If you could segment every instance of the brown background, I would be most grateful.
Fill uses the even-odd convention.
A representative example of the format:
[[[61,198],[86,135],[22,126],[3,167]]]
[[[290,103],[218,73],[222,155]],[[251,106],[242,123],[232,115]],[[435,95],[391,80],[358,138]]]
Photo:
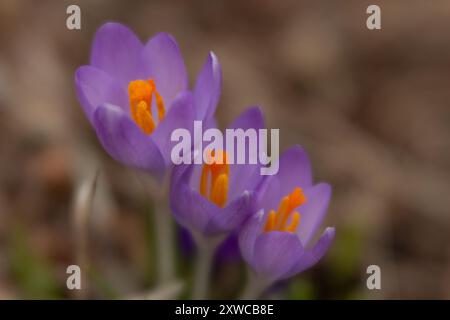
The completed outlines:
[[[153,249],[148,221],[147,198],[131,173],[110,159],[100,146],[75,97],[73,75],[77,67],[88,62],[91,42],[96,29],[105,21],[118,21],[130,26],[143,41],[159,31],[169,32],[176,38],[182,50],[192,83],[209,50],[214,50],[222,64],[224,81],[218,113],[219,123],[224,126],[248,106],[258,104],[264,110],[269,128],[281,128],[281,145],[283,149],[292,144],[304,145],[312,158],[315,178],[331,182],[334,191],[326,225],[337,226],[337,239],[329,255],[316,268],[289,282],[286,289],[272,294],[292,298],[450,298],[450,156],[450,2],[410,0],[394,1],[260,1],[22,1],[2,0],[0,9],[0,298],[51,298],[74,297],[65,288],[65,268],[76,259],[71,210],[76,186],[95,168],[100,167],[100,184],[90,228],[90,254],[95,270],[90,275],[89,297],[122,297],[150,288],[153,282]],[[234,259],[216,267],[214,297],[232,297],[239,288],[244,266]],[[82,30],[68,31],[65,26],[66,8],[70,4],[79,4],[82,12]],[[382,290],[375,292],[365,288],[366,266],[378,264],[382,271]],[[370,31],[365,27],[368,4],[379,4],[382,11],[382,30]],[[179,272],[187,277],[193,261],[188,253],[179,258]]]

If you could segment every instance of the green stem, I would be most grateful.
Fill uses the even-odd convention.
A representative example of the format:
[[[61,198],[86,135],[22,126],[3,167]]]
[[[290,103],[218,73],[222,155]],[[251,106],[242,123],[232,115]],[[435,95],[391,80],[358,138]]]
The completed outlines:
[[[192,294],[192,299],[197,300],[205,299],[208,294],[208,286],[211,273],[212,266],[215,249],[215,246],[204,243],[205,245],[199,246],[198,250],[197,265],[196,265],[194,282]]]
[[[175,267],[175,263],[174,242],[175,238],[174,229],[171,212],[168,206],[169,201],[168,196],[168,188],[170,173],[166,173],[163,181],[158,181],[142,172],[136,171],[137,177],[142,184],[146,192],[150,191],[151,195],[153,196],[154,210],[154,230],[156,246],[157,266],[157,281],[159,285],[164,285],[175,280],[176,276]]]
[[[192,235],[197,245],[197,262],[195,271],[194,276],[194,280],[192,294],[192,299],[198,300],[202,299],[206,299],[208,296],[208,287],[211,274],[212,267],[214,255],[217,248],[224,239],[224,236],[206,237],[201,234],[195,232],[191,232]]]
[[[265,279],[261,277],[259,277],[252,272],[248,272],[249,276],[248,277],[247,283],[240,297],[241,300],[254,300],[259,298],[266,289],[270,286],[270,282]]]
[[[167,284],[175,279],[175,268],[174,245],[174,231],[171,214],[164,204],[158,203],[156,206],[156,211],[154,214],[156,244],[157,258],[157,276],[159,284]]]

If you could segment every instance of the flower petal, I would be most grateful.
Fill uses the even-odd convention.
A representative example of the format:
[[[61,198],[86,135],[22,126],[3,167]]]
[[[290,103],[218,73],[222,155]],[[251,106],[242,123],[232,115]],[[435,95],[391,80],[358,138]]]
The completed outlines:
[[[216,263],[221,264],[226,263],[230,261],[237,261],[241,258],[239,248],[238,241],[237,232],[232,232],[218,247],[216,253]]]
[[[313,248],[305,251],[303,255],[294,267],[290,270],[284,275],[281,277],[284,279],[294,276],[294,275],[304,271],[319,262],[319,261],[326,253],[333,242],[335,235],[335,228],[329,226],[324,232],[318,241]]]
[[[194,101],[197,112],[196,120],[206,120],[210,118],[214,115],[220,97],[222,82],[222,76],[221,67],[217,58],[213,52],[210,52],[206,62],[198,75],[194,91]]]
[[[253,260],[254,246],[257,238],[260,234],[262,230],[264,219],[264,214],[263,210],[261,210],[249,217],[243,226],[239,233],[239,245],[241,253],[245,261],[250,264]]]
[[[167,165],[172,165],[171,154],[172,148],[179,142],[171,142],[171,135],[174,130],[183,128],[189,130],[192,139],[194,115],[195,113],[193,103],[193,98],[190,92],[185,91],[178,96],[174,101],[172,107],[163,120],[152,134],[152,138],[161,151]]]
[[[307,246],[312,237],[314,236],[317,230],[322,223],[326,214],[331,196],[331,186],[326,183],[319,183],[312,187],[305,189],[304,191],[307,201],[304,205],[300,206],[298,210],[301,214],[301,222],[298,228],[298,235],[304,246]]]
[[[95,67],[89,66],[80,66],[75,73],[75,82],[77,95],[86,115],[91,123],[93,122],[93,113],[98,106],[104,103],[109,103],[121,107],[125,109],[128,103],[127,95],[120,83],[105,72]]]
[[[253,261],[252,265],[256,272],[267,278],[268,280],[275,281],[279,279],[298,263],[299,259],[303,254],[304,250],[302,245],[296,234],[292,233],[276,231],[263,233],[255,241]]]
[[[194,191],[189,187],[188,182],[192,173],[193,166],[185,165],[181,165],[173,168],[170,195],[170,205],[173,212],[174,216],[178,223],[192,231],[204,232],[206,228],[211,216],[217,213],[220,209],[197,192]]]
[[[259,171],[261,165],[259,164],[258,151],[259,146],[257,141],[257,148],[254,150],[250,148],[248,143],[245,144],[245,151],[246,159],[245,164],[236,164],[237,156],[237,139],[234,139],[234,156],[235,164],[230,165],[230,189],[229,198],[233,199],[241,195],[246,190],[250,191],[254,189],[262,178]],[[250,107],[235,119],[228,129],[240,129],[244,130],[251,129],[255,129],[258,140],[258,130],[265,127],[264,117],[259,107]],[[257,164],[249,164],[250,157],[255,157]],[[225,134],[225,146],[226,144],[226,136]]]
[[[164,168],[164,160],[156,144],[136,126],[136,124],[119,108],[112,105],[106,104],[98,107],[94,113],[94,126],[96,129],[98,138],[106,150],[113,158],[127,166],[129,166],[150,171],[155,174],[161,175]]]
[[[140,64],[144,71],[146,78],[152,78],[155,82],[157,90],[162,96],[167,109],[169,109],[173,101],[179,93],[186,90],[188,85],[187,74],[183,58],[176,42],[169,34],[163,33],[159,33],[148,41],[143,50],[140,59]]]
[[[91,65],[92,65],[106,72],[113,77],[117,77],[122,85],[127,85],[129,81],[133,80],[137,77],[138,71],[137,61],[143,46],[140,41],[132,31],[123,25],[118,23],[106,23],[100,27],[95,36],[91,54]]]
[[[236,118],[228,127],[230,129],[235,129],[240,128],[244,130],[251,128],[257,130],[265,128],[265,123],[264,116],[259,106],[253,106],[249,107]]]
[[[219,208],[218,214],[211,215],[210,220],[208,224],[206,232],[209,234],[228,232],[237,229],[242,223],[252,212],[252,194],[249,192],[245,192],[243,195],[235,199],[230,203],[223,208]]]
[[[300,187],[304,189],[312,185],[312,176],[310,163],[307,155],[304,149],[297,145],[285,151],[280,157],[279,170],[277,174],[267,178],[264,188],[264,196],[261,204],[264,209],[268,211],[278,208],[279,203],[282,198],[292,192],[296,187]]]
[[[187,164],[186,164],[175,165],[171,173],[171,179],[170,184],[172,187],[177,185],[175,184],[180,183],[186,183],[187,178],[192,176],[193,168],[190,167],[193,165]],[[189,170],[189,172],[185,171]]]

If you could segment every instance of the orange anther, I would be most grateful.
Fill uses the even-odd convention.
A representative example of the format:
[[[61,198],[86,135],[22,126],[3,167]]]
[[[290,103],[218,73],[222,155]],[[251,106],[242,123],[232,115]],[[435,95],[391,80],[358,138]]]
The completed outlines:
[[[297,187],[292,193],[282,198],[279,205],[277,212],[271,210],[268,216],[267,221],[265,225],[264,231],[267,232],[274,231],[278,231],[295,232],[300,222],[301,215],[297,212],[292,213],[293,210],[306,202],[306,198],[301,188]],[[289,226],[287,223],[290,216],[291,218]]]
[[[152,114],[152,100],[153,94],[155,95],[156,105],[158,112],[158,122],[162,121],[165,115],[165,109],[163,100],[161,96],[156,90],[156,86],[153,80],[149,79],[148,81],[142,80],[135,80],[130,82],[128,88],[131,116],[138,126],[147,134],[151,134],[156,127],[156,123]]]
[[[217,156],[213,150],[210,154],[210,163],[205,163],[203,166],[200,181],[200,187],[199,185],[200,194],[220,207],[224,207],[227,199],[229,182],[229,165],[227,159],[227,155],[225,151],[218,151]],[[210,184],[208,183],[210,178]],[[209,184],[211,188],[208,188]]]

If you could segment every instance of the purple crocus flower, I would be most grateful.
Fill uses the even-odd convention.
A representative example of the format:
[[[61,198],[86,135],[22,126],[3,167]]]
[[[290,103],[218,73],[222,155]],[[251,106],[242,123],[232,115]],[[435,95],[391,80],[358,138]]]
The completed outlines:
[[[210,236],[222,234],[234,230],[239,227],[252,211],[261,179],[259,164],[228,164],[226,156],[227,150],[221,153],[223,163],[179,165],[174,168],[171,182],[170,203],[174,216],[178,223],[185,227],[195,234],[200,234],[204,236]],[[252,128],[258,130],[264,128],[264,118],[259,108],[254,107],[248,109],[237,118],[228,129],[235,129],[240,128],[244,130]]]
[[[216,56],[211,52],[197,79],[195,87],[192,93],[188,91],[188,79],[184,62],[177,43],[170,35],[163,33],[156,34],[144,45],[130,29],[118,23],[105,23],[96,33],[92,48],[90,65],[82,66],[77,69],[75,77],[77,95],[87,117],[93,126],[102,145],[113,158],[125,165],[149,171],[160,176],[171,163],[170,155],[171,145],[170,135],[175,128],[185,128],[192,130],[193,120],[206,120],[212,117],[219,99],[221,84],[221,70]]]
[[[250,265],[260,281],[269,285],[275,281],[285,279],[303,271],[317,263],[325,254],[333,241],[335,233],[335,228],[327,228],[318,241],[309,249],[310,242],[321,224],[326,214],[331,194],[331,187],[326,183],[320,183],[313,185],[310,162],[304,150],[298,146],[294,146],[283,153],[280,158],[279,172],[275,175],[268,177],[263,184],[260,195],[257,213],[248,218],[239,235],[239,243],[241,251],[243,257]]]

